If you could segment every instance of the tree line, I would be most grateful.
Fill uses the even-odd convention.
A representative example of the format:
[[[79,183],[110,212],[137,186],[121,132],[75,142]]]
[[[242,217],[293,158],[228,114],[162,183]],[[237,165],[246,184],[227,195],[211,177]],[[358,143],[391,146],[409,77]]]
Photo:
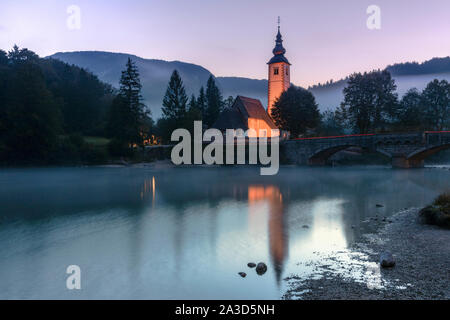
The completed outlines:
[[[341,134],[356,133],[361,134],[374,133],[436,130],[445,130],[450,129],[450,84],[445,80],[433,80],[420,92],[415,88],[410,89],[400,100],[397,93],[395,81],[387,70],[352,74],[347,81],[347,85],[343,90],[344,98],[339,107],[334,111],[328,110],[320,114],[313,95],[307,90],[293,86],[281,95],[275,104],[273,114],[274,122],[282,129],[289,130],[292,137],[322,135],[327,136]]]
[[[193,121],[202,121],[204,128],[210,128],[215,122],[224,108],[231,106],[234,100],[233,97],[229,97],[224,101],[220,90],[216,85],[214,77],[211,75],[206,84],[206,90],[202,85],[197,96],[193,95],[189,98],[188,97],[181,78],[177,70],[174,70],[172,74],[162,102],[162,116],[157,123],[157,133],[165,143],[170,142],[171,133],[178,128],[185,128],[193,132]]]
[[[0,51],[0,164],[54,164],[72,162],[104,162],[112,157],[132,157],[136,148],[147,143],[155,143],[157,136],[164,143],[170,143],[171,133],[177,128],[185,128],[192,131],[194,120],[202,120],[205,129],[213,126],[223,109],[232,105],[234,101],[232,96],[224,100],[212,74],[197,95],[188,96],[179,73],[175,69],[170,78],[162,104],[162,117],[155,123],[142,98],[139,72],[134,62],[129,58],[120,78],[120,87],[116,89],[100,81],[97,77],[86,70],[54,59],[41,59],[32,51],[15,46],[10,52]],[[356,73],[350,76],[344,89],[344,99],[335,111],[328,110],[321,114],[312,92],[293,85],[276,101],[272,115],[275,124],[281,129],[290,131],[292,137],[343,134],[435,130],[450,130],[450,84],[444,80],[432,80],[421,93],[416,89],[410,89],[400,100],[397,95],[395,82],[387,70],[365,73]],[[106,138],[109,143],[106,148],[99,148],[85,141],[89,136]]]
[[[232,96],[224,100],[212,74],[206,84],[206,88],[201,88],[197,96],[188,97],[179,73],[175,70],[170,79],[162,104],[163,117],[155,123],[148,108],[144,103],[142,97],[139,71],[132,60],[129,58],[121,75],[118,90],[102,82],[93,74],[82,68],[53,59],[43,59],[30,50],[14,47],[10,52],[0,51],[0,164],[5,165],[52,164],[86,162],[104,162],[112,157],[132,157],[136,148],[147,143],[155,143],[157,137],[161,137],[163,144],[169,142],[172,131],[177,128],[193,129],[193,120],[202,120],[206,129],[213,125],[223,108],[233,103]],[[99,148],[87,142],[86,137],[102,137],[110,143],[104,148]]]
[[[57,60],[39,58],[34,52],[14,46],[12,50],[8,52],[0,50],[0,163],[5,164],[38,164],[57,163],[66,158],[85,160],[89,160],[103,157],[84,143],[81,135],[102,135],[107,122],[106,118],[114,93],[111,87],[99,81],[97,77],[83,69],[63,63]]]

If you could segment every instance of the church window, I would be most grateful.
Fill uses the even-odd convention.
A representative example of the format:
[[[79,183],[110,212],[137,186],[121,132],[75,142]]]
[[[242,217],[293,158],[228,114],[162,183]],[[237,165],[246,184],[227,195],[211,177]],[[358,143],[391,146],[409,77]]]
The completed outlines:
[[[274,68],[274,75],[278,75],[279,73],[279,68]]]

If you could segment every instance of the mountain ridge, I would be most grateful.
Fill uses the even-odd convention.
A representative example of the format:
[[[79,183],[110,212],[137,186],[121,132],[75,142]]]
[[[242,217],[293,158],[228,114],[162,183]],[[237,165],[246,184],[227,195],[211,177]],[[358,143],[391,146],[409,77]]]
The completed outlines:
[[[267,91],[268,83],[266,79],[255,79],[243,77],[234,77],[215,76],[206,68],[200,65],[176,60],[171,61],[158,59],[143,58],[133,54],[108,52],[109,51],[75,51],[71,52],[58,52],[45,58],[52,58],[84,68],[96,75],[103,81],[117,88],[119,84],[120,75],[129,56],[136,62],[141,76],[142,92],[145,103],[149,106],[154,118],[160,117],[162,101],[170,76],[174,69],[178,70],[185,86],[188,95],[197,95],[201,86],[205,86],[209,76],[213,75],[224,97],[241,95],[247,96],[261,100],[264,106],[267,106]],[[392,65],[388,65],[385,69],[391,72],[398,86],[400,96],[406,92],[410,87],[415,86],[421,89],[436,76],[436,78],[450,80],[450,56],[440,58],[433,58],[422,63],[414,62],[397,63]],[[342,90],[346,83],[347,77],[342,79],[312,86],[308,88],[315,96],[321,110],[332,109],[338,106],[342,98]],[[425,73],[430,70],[439,71],[439,73]]]

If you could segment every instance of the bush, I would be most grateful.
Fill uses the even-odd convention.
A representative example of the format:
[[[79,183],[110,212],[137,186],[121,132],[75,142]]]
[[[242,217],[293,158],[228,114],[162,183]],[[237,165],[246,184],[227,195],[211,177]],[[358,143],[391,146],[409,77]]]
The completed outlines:
[[[434,200],[433,204],[422,209],[419,213],[420,216],[423,221],[428,224],[436,225],[447,228],[450,228],[450,193],[444,193],[439,196]]]
[[[441,207],[445,212],[450,214],[450,193],[444,193],[440,195],[434,200],[433,205]]]

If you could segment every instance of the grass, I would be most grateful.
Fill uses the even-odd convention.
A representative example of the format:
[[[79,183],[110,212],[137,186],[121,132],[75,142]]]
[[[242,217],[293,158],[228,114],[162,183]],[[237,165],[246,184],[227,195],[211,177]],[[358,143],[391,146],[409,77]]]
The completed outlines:
[[[434,200],[433,205],[441,207],[445,212],[450,214],[450,192],[446,193],[444,193],[440,195]]]
[[[422,219],[425,223],[430,224],[436,225],[447,228],[450,228],[450,192],[447,192],[440,195],[433,201],[432,205],[426,207],[422,209],[419,213]]]
[[[84,141],[88,144],[92,145],[96,147],[106,147],[110,141],[111,140],[103,137],[85,136],[84,139]]]

